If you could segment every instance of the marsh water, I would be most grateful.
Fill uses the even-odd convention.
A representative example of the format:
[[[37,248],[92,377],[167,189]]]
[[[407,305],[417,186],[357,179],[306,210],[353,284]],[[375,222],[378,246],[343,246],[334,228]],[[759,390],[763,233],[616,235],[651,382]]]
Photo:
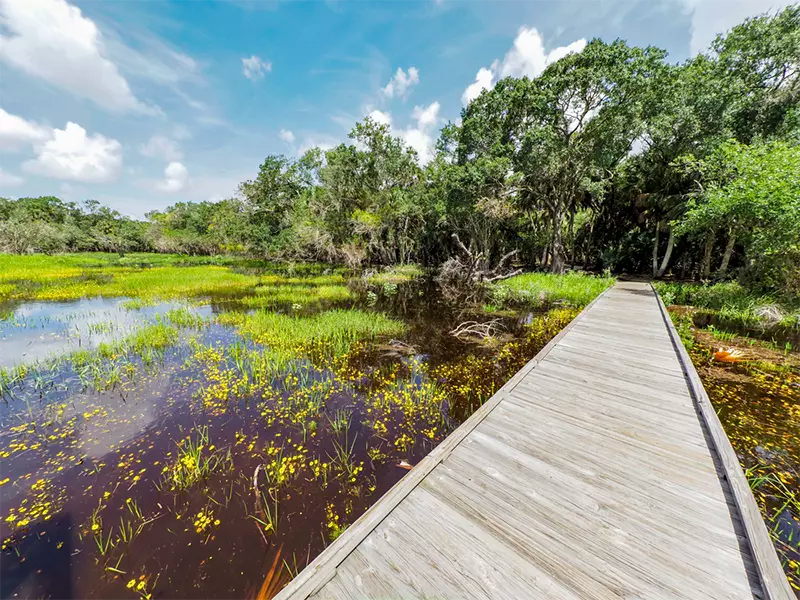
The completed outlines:
[[[252,309],[238,293],[197,298],[190,304],[171,302],[140,303],[127,298],[95,298],[66,302],[20,302],[5,306],[0,328],[0,459],[0,536],[2,540],[1,597],[114,598],[270,597],[465,419],[576,314],[576,309],[532,312],[523,307],[487,316],[478,302],[445,297],[432,279],[422,277],[403,283],[370,284],[360,277],[347,283],[347,292],[305,302],[277,300],[271,308]],[[275,332],[267,327],[254,336],[237,320],[260,311],[290,316],[298,325],[348,316],[332,309],[387,316],[399,324],[388,333],[346,337],[288,339],[289,352],[274,353],[266,341]],[[493,340],[451,335],[456,325],[471,320],[493,323]],[[152,335],[166,336],[162,326],[178,332],[158,342],[130,336],[148,326]]]
[[[722,324],[682,308],[672,307],[673,313],[678,315],[678,324],[683,319],[693,323],[689,352],[729,439],[734,447],[760,508],[780,561],[796,595],[800,598],[800,356],[789,339],[796,339],[797,331],[744,329],[737,327],[722,328]],[[725,357],[724,352],[735,352],[733,359]]]

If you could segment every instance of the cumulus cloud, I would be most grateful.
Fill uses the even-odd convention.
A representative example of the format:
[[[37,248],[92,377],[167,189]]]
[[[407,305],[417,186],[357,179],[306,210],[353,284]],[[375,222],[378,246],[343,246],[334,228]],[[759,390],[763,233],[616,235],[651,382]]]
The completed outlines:
[[[478,96],[483,90],[493,88],[497,81],[507,76],[520,77],[526,76],[532,78],[539,76],[548,65],[574,52],[579,53],[586,47],[586,39],[580,39],[566,46],[560,46],[546,53],[541,35],[535,28],[521,27],[514,41],[513,45],[502,60],[495,60],[490,67],[482,67],[476,75],[475,81],[467,87],[462,95],[462,101],[465,105]]]
[[[0,194],[3,189],[20,185],[24,182],[23,178],[13,174],[6,172],[0,167]]]
[[[168,164],[164,171],[164,179],[157,184],[157,188],[164,192],[175,193],[184,190],[189,182],[188,171],[182,163],[174,161]]]
[[[295,140],[295,136],[292,131],[285,129],[281,129],[279,133],[280,139],[291,145]]]
[[[485,67],[480,69],[476,75],[475,81],[467,87],[462,95],[462,101],[465,105],[475,98],[478,97],[483,90],[492,88],[494,84],[494,75],[491,69]]]
[[[412,113],[412,117],[416,122],[416,126],[401,130],[397,132],[407,145],[416,151],[422,164],[425,164],[433,158],[435,141],[436,127],[441,121],[439,116],[440,106],[439,102],[434,102],[426,107],[416,106]]]
[[[176,141],[164,135],[156,134],[151,137],[147,142],[139,147],[139,152],[144,156],[154,158],[162,158],[167,161],[177,161],[182,159],[183,154]]]
[[[723,33],[746,19],[772,10],[776,11],[793,4],[797,0],[679,0],[691,15],[691,33],[690,50],[692,55],[696,54],[707,49],[718,33]]]
[[[83,127],[72,122],[68,122],[64,130],[56,129],[52,130],[52,137],[43,143],[34,146],[37,156],[23,164],[23,169],[28,172],[52,178],[88,182],[105,182],[113,180],[120,170],[122,163],[122,146],[117,140],[107,138],[101,134],[89,135]]]
[[[369,112],[367,116],[377,123],[391,127],[392,123],[392,117],[390,113],[374,109]]]
[[[338,138],[325,134],[313,134],[305,137],[304,141],[296,148],[296,155],[301,156],[313,148],[318,148],[323,151],[329,150],[337,146],[341,142]]]
[[[407,72],[399,67],[395,74],[385,87],[382,89],[382,93],[385,97],[390,98],[399,97],[405,99],[413,86],[419,83],[419,72],[416,67],[410,66]]]
[[[130,111],[153,113],[158,110],[139,101],[132,92],[127,81],[112,62],[105,56],[102,36],[94,22],[83,15],[80,9],[62,0],[0,0],[0,21],[8,35],[0,35],[0,60],[32,76],[40,78],[79,97],[86,98],[107,110],[118,113]]]
[[[260,57],[253,55],[248,58],[242,58],[242,70],[245,77],[252,81],[255,81],[263,78],[265,74],[271,72],[273,63],[264,61]]]
[[[34,122],[28,121],[16,115],[13,115],[0,108],[0,150],[11,151],[20,149],[28,145],[43,141],[51,137],[52,131],[48,128]]]

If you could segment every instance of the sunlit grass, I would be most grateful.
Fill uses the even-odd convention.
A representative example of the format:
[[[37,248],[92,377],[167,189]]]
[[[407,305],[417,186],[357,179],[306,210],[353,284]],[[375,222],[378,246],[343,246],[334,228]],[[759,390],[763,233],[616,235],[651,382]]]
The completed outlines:
[[[775,325],[789,327],[800,327],[800,306],[768,295],[753,294],[736,282],[728,282],[713,284],[700,284],[665,282],[654,282],[655,287],[665,304],[670,305],[683,305],[713,311],[720,319],[733,325],[740,325],[746,327],[758,327],[766,325]]]
[[[497,283],[491,284],[490,291],[495,304],[502,304],[509,301],[537,305],[560,302],[579,307],[587,304],[616,281],[613,277],[587,275],[578,273],[568,273],[561,275],[546,273],[530,273],[519,275]]]
[[[305,277],[283,277],[272,275],[262,277],[261,284],[253,290],[253,293],[241,299],[242,304],[252,307],[264,308],[287,304],[304,306],[324,302],[340,302],[354,298],[355,294],[347,287],[345,277],[339,273]]]
[[[174,464],[164,467],[164,485],[175,491],[186,490],[207,479],[214,472],[231,464],[231,458],[229,453],[224,453],[210,444],[208,426],[196,429],[194,436],[190,435],[177,443],[177,459]]]
[[[178,308],[172,309],[164,315],[168,322],[177,327],[182,328],[188,328],[199,329],[209,323],[207,319],[185,307],[180,307]]]
[[[406,264],[387,267],[380,271],[375,273],[371,273],[367,278],[368,282],[374,284],[379,284],[391,283],[395,284],[404,283],[409,281],[424,274],[423,270],[419,265],[413,264]]]
[[[394,335],[402,333],[405,328],[403,323],[382,314],[355,310],[333,310],[306,317],[295,317],[272,312],[259,311],[251,314],[235,313],[225,313],[216,318],[219,323],[236,327],[244,336],[275,351],[289,351],[299,356],[315,347],[324,347],[326,351],[335,354],[344,354],[350,347],[351,343],[361,339],[369,339],[383,335]]]
[[[163,350],[173,345],[177,342],[179,334],[176,329],[164,323],[155,323],[138,329],[129,335],[117,341],[100,344],[94,352],[101,358],[111,359],[124,354],[133,354],[140,355],[144,354],[149,350]]]

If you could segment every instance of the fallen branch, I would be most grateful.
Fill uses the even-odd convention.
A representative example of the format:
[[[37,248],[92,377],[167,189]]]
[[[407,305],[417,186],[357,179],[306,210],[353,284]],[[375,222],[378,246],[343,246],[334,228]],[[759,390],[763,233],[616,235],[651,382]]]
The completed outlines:
[[[477,336],[484,340],[493,337],[499,332],[505,330],[502,325],[500,319],[493,319],[490,321],[484,322],[470,321],[466,321],[458,325],[455,329],[449,333],[455,337],[470,336]]]

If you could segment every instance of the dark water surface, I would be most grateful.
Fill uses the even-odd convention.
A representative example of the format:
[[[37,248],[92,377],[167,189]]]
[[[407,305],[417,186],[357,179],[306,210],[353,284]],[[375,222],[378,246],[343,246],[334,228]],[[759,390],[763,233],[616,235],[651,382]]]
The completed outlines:
[[[0,407],[0,535],[1,540],[0,595],[7,597],[96,598],[223,598],[271,596],[396,482],[547,342],[577,311],[559,310],[543,319],[524,310],[489,316],[458,299],[446,300],[433,281],[422,279],[395,286],[354,285],[354,299],[307,308],[279,306],[274,310],[312,313],[335,306],[387,313],[406,324],[405,334],[356,342],[340,355],[306,353],[302,358],[272,364],[258,380],[241,356],[260,348],[230,327],[216,323],[212,317],[230,310],[246,310],[233,298],[212,299],[190,311],[208,319],[204,324],[181,328],[178,342],[153,356],[119,352],[98,365],[62,360],[65,354],[123,337],[138,326],[155,322],[174,305],[127,309],[123,299],[93,299],[67,303],[23,303],[0,326],[0,366],[27,364],[35,366],[5,370]],[[493,345],[455,338],[449,333],[462,321],[495,319],[501,331]]]

